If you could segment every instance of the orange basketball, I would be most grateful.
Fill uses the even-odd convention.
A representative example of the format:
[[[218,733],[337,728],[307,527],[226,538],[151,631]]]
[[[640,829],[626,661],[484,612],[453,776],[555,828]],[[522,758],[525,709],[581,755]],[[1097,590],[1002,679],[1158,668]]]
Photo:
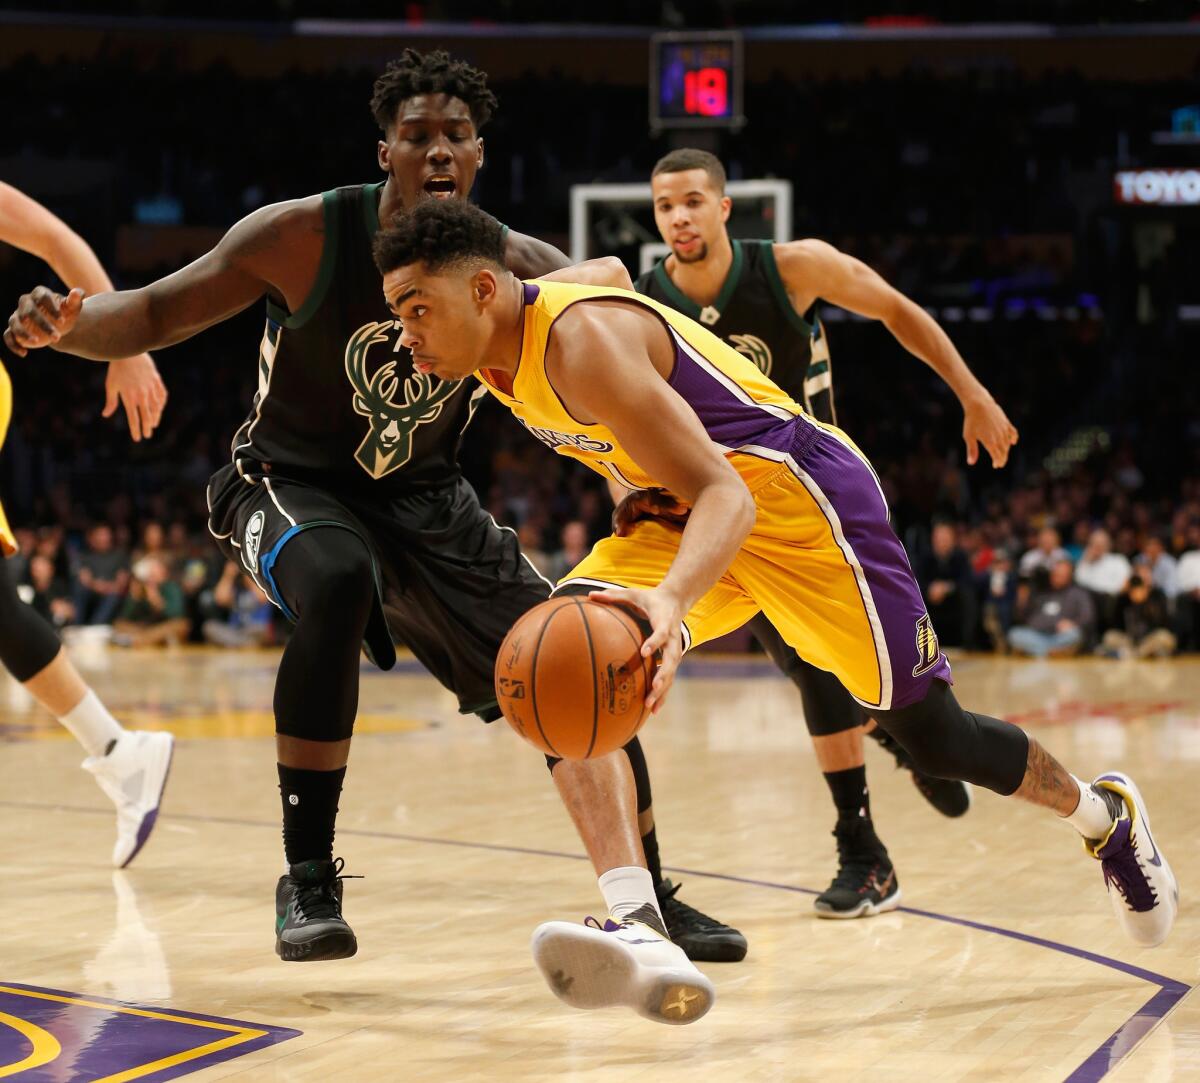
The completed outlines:
[[[569,759],[600,757],[623,746],[637,733],[648,715],[644,700],[655,671],[654,659],[640,656],[644,635],[628,611],[572,595],[549,600],[531,609],[511,628],[499,651],[495,673],[497,700],[507,720],[520,735],[548,755]]]

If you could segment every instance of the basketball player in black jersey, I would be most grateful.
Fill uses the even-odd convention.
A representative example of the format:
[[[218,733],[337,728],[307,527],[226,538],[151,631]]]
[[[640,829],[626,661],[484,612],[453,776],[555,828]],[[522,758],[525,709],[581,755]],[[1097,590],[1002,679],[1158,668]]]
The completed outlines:
[[[1018,434],[1002,410],[966,366],[949,339],[928,314],[892,288],[867,266],[818,240],[779,243],[731,240],[725,227],[732,201],[725,194],[725,171],[715,155],[685,147],[669,153],[656,164],[651,179],[656,224],[671,254],[636,281],[635,289],[694,318],[735,347],[819,420],[836,424],[830,353],[815,306],[818,297],[869,318],[881,319],[901,344],[932,367],[952,387],[964,410],[964,435],[970,464],[977,460],[979,442],[987,448],[996,467],[1002,467]],[[901,898],[895,870],[871,820],[863,750],[865,712],[834,676],[803,661],[761,613],[751,623],[752,632],[777,665],[798,687],[816,753],[837,810],[838,872],[827,890],[814,900],[815,912],[830,919],[868,916],[896,908]],[[918,790],[945,816],[959,816],[969,808],[969,792],[963,783],[933,778],[914,769],[910,756],[879,728],[871,734],[911,771]],[[618,518],[626,521],[656,502],[653,497],[632,496],[618,509]]]
[[[267,307],[253,410],[233,439],[232,460],[209,481],[210,529],[225,555],[241,564],[296,625],[279,666],[274,701],[287,873],[277,885],[276,950],[287,961],[354,955],[358,944],[341,911],[341,862],[333,860],[334,824],[357,706],[360,646],[384,670],[394,665],[397,638],[457,697],[461,712],[499,718],[493,690],[494,659],[505,633],[524,611],[548,597],[550,587],[522,556],[514,532],[497,527],[459,472],[457,447],[482,389],[470,381],[443,382],[416,371],[384,300],[370,245],[379,224],[422,199],[466,198],[484,158],[480,130],[497,104],[482,73],[437,51],[423,56],[409,49],[377,81],[371,107],[382,131],[377,160],[387,179],[261,208],[236,224],[213,250],[187,267],[142,289],[83,299],[79,290],[64,298],[42,289],[23,297],[4,337],[17,354],[48,343],[68,353],[103,360],[176,343],[264,299]],[[681,902],[661,873],[652,823],[641,840],[631,810],[650,808],[649,778],[637,739],[622,752],[595,762],[551,764],[553,778],[595,864],[610,912],[633,892],[694,959],[737,961],[747,950],[742,935]],[[520,276],[541,275],[569,265],[562,253],[532,237],[507,233],[507,265]],[[613,278],[615,260],[591,271]]]

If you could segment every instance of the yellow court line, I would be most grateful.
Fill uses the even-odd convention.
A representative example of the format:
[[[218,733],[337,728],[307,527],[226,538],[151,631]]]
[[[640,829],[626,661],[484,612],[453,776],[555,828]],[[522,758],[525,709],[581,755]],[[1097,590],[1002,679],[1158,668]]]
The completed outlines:
[[[11,1076],[21,1072],[38,1068],[55,1060],[61,1053],[61,1045],[51,1033],[26,1020],[0,1012],[0,1022],[13,1028],[32,1043],[31,1053],[21,1061],[0,1067],[0,1078]]]
[[[154,1062],[143,1065],[97,1080],[96,1083],[119,1083],[140,1078],[160,1070],[182,1064],[210,1053],[214,1053],[266,1034],[265,1031],[242,1030],[242,1032],[220,1039],[204,1046],[174,1054]]]
[[[133,1015],[160,1020],[187,1024],[212,1029],[223,1030],[238,1034],[250,1034],[257,1036],[268,1032],[255,1030],[230,1024],[156,1012],[150,1010],[91,1001],[86,999],[11,987],[0,985],[0,993],[53,1001],[106,1011]]]

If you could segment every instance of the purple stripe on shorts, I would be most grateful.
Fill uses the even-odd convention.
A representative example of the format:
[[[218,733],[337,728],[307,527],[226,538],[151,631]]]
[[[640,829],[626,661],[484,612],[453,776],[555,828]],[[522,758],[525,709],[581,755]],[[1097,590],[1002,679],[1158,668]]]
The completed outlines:
[[[866,461],[835,436],[823,430],[805,451],[798,452],[797,473],[820,503],[849,562],[856,561],[861,568],[858,585],[873,626],[881,672],[882,702],[870,705],[888,709],[900,708],[923,700],[934,678],[953,683],[949,664],[938,646],[922,595],[904,549],[890,525],[887,506],[874,473]],[[887,647],[880,651],[880,637]]]
[[[807,422],[797,416],[784,418],[765,406],[746,402],[690,356],[676,337],[675,342],[676,363],[668,383],[692,406],[712,441],[724,448],[735,449],[748,445],[763,447],[785,454],[792,450],[798,426],[809,427]]]

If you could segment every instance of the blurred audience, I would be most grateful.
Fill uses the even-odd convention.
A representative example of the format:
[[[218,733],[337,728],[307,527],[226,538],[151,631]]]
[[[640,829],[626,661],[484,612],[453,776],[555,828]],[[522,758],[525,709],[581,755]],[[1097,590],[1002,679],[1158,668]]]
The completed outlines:
[[[1133,573],[1118,599],[1113,627],[1104,633],[1097,652],[1111,657],[1130,658],[1166,657],[1174,653],[1177,639],[1170,627],[1171,620],[1167,597],[1161,589],[1151,584],[1143,573]]]
[[[940,641],[945,646],[964,647],[972,645],[977,614],[977,600],[973,575],[967,555],[959,545],[955,526],[942,522],[933,526],[930,553],[918,562],[915,572]]]
[[[1047,585],[1044,589],[1030,588],[1026,600],[1018,600],[1015,625],[1008,630],[1008,642],[1014,651],[1036,657],[1075,654],[1089,645],[1095,632],[1095,612],[1091,597],[1086,590],[1074,583],[1074,567],[1065,554],[1050,565]]]
[[[85,549],[78,555],[72,594],[77,623],[85,625],[110,625],[119,613],[130,579],[128,553],[115,547],[113,527],[106,523],[96,523],[87,530]]]
[[[128,590],[114,625],[113,642],[118,645],[136,647],[174,645],[187,641],[189,629],[183,590],[172,578],[170,566],[162,555],[152,553],[141,557],[134,563]]]

